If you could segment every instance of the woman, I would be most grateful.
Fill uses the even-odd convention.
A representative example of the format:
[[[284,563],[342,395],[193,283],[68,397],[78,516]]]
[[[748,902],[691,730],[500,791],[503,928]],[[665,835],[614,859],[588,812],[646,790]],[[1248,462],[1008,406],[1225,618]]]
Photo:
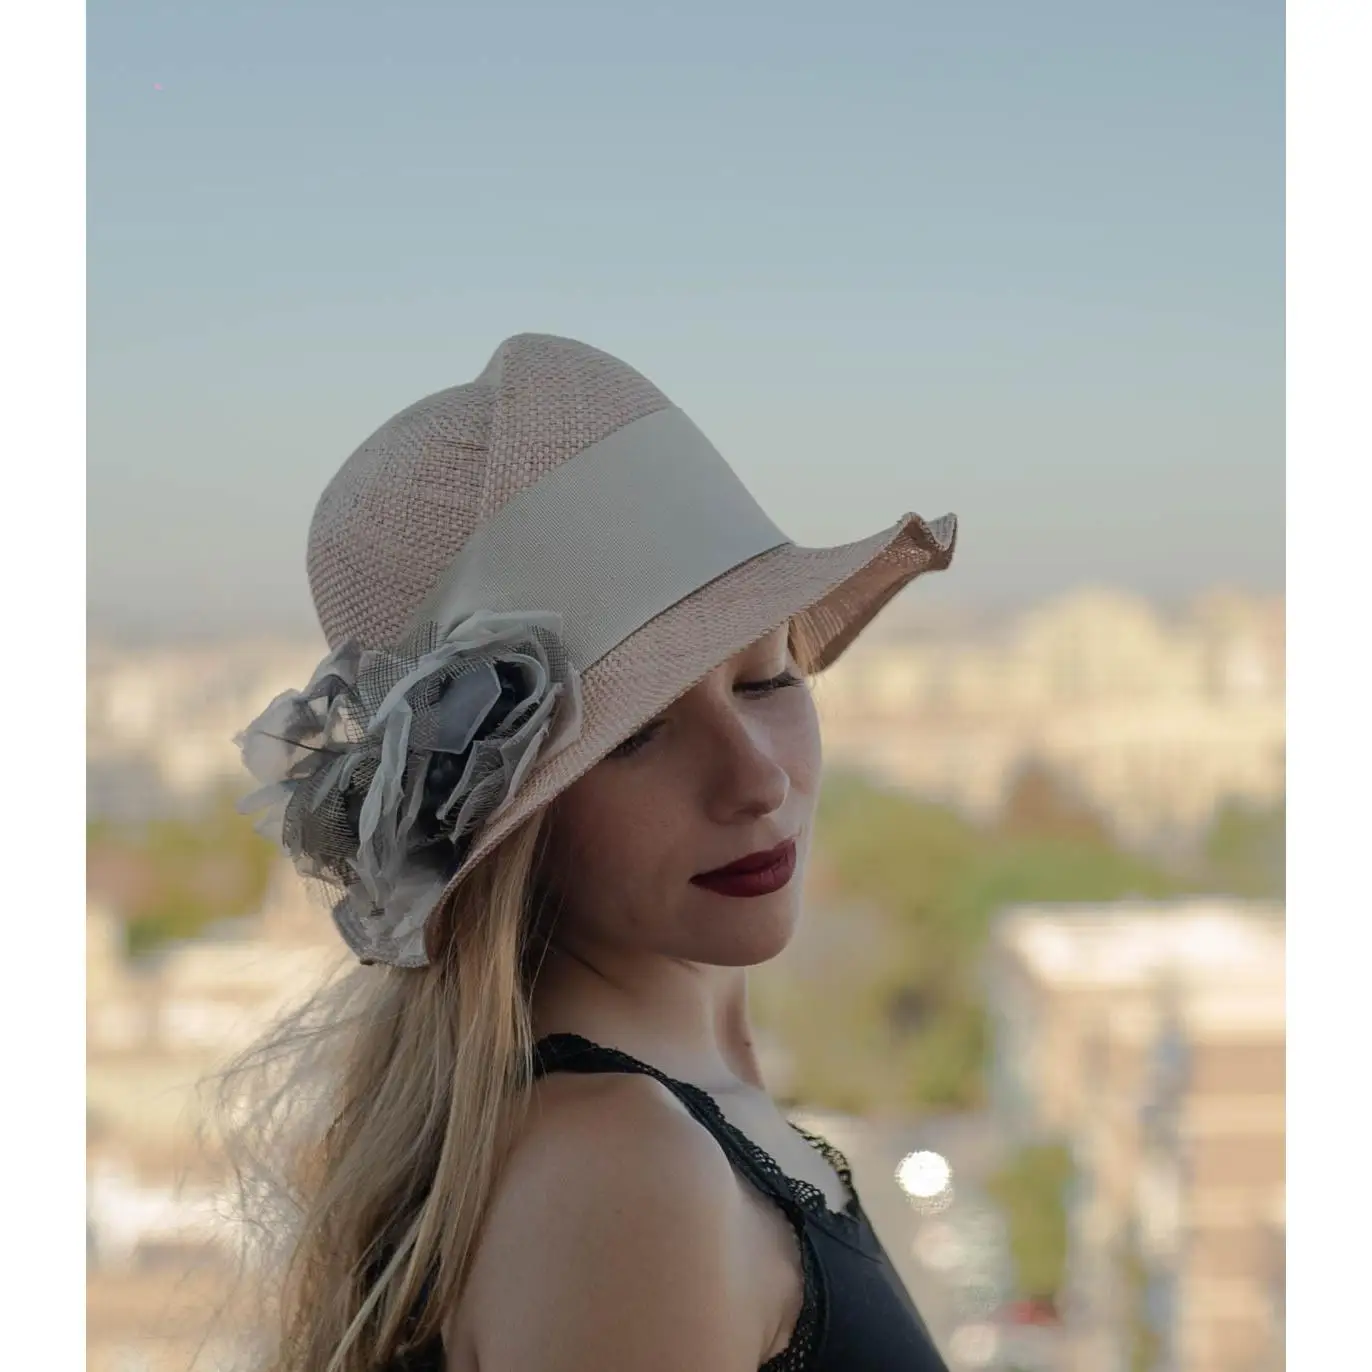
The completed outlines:
[[[277,698],[239,740],[275,837],[328,898],[338,930],[361,964],[278,1032],[248,1064],[271,1069],[256,1122],[287,1165],[275,1175],[287,1220],[271,1368],[286,1372],[703,1372],[906,1372],[944,1367],[865,1215],[837,1150],[790,1125],[766,1093],[749,1030],[746,971],[785,949],[798,922],[820,774],[820,738],[807,678],[829,665],[901,586],[951,560],[955,525],[907,517],[873,538],[835,549],[798,549],[774,526],[686,416],[625,363],[574,341],[525,334],[505,341],[477,381],[429,397],[391,419],[346,462],[321,499],[311,530],[308,572],[330,653],[306,689]]]

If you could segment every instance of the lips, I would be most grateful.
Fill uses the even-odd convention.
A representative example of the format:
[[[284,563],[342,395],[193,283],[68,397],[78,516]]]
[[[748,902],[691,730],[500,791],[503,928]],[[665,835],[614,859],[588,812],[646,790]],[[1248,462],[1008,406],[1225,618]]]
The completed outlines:
[[[699,874],[691,880],[698,882],[761,871],[774,866],[783,859],[794,846],[794,839],[788,839],[771,849],[750,854],[726,866]]]
[[[739,898],[747,898],[767,895],[779,890],[789,883],[796,869],[796,848],[794,840],[789,840],[777,848],[764,853],[750,855],[729,867],[692,878],[693,883],[718,895]]]

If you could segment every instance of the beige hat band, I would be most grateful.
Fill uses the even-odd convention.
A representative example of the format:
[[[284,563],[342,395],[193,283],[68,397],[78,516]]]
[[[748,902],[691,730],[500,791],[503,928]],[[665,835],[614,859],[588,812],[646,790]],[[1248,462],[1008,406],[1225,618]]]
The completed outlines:
[[[584,671],[662,612],[736,567],[791,540],[768,517],[714,447],[680,409],[667,406],[623,426],[522,489],[472,533],[411,622],[436,622],[441,632],[477,612],[553,611],[563,617],[563,644],[577,670]]]

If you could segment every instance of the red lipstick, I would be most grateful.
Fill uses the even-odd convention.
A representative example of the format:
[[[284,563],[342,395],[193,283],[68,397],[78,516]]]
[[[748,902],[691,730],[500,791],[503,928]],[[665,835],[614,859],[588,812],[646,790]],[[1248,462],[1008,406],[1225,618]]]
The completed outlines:
[[[755,897],[771,893],[786,886],[794,873],[796,862],[795,840],[788,840],[774,849],[749,855],[725,867],[692,877],[693,883],[719,894],[735,897]]]

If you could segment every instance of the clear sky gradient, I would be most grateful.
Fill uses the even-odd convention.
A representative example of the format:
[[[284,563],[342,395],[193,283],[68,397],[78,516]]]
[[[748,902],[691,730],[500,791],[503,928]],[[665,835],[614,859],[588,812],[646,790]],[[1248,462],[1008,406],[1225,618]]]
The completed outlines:
[[[313,501],[341,461],[390,414],[429,392],[473,377],[502,337],[525,329],[570,334],[618,354],[653,378],[706,431],[783,529],[802,544],[846,541],[890,524],[905,509],[962,516],[958,564],[910,592],[936,603],[1013,605],[1083,583],[1120,585],[1170,600],[1216,584],[1273,592],[1284,583],[1283,9],[1275,0],[1018,0],[781,2],[394,4],[128,1],[89,8],[89,586],[93,627],[179,632],[198,622],[234,632],[310,625],[302,552]]]

